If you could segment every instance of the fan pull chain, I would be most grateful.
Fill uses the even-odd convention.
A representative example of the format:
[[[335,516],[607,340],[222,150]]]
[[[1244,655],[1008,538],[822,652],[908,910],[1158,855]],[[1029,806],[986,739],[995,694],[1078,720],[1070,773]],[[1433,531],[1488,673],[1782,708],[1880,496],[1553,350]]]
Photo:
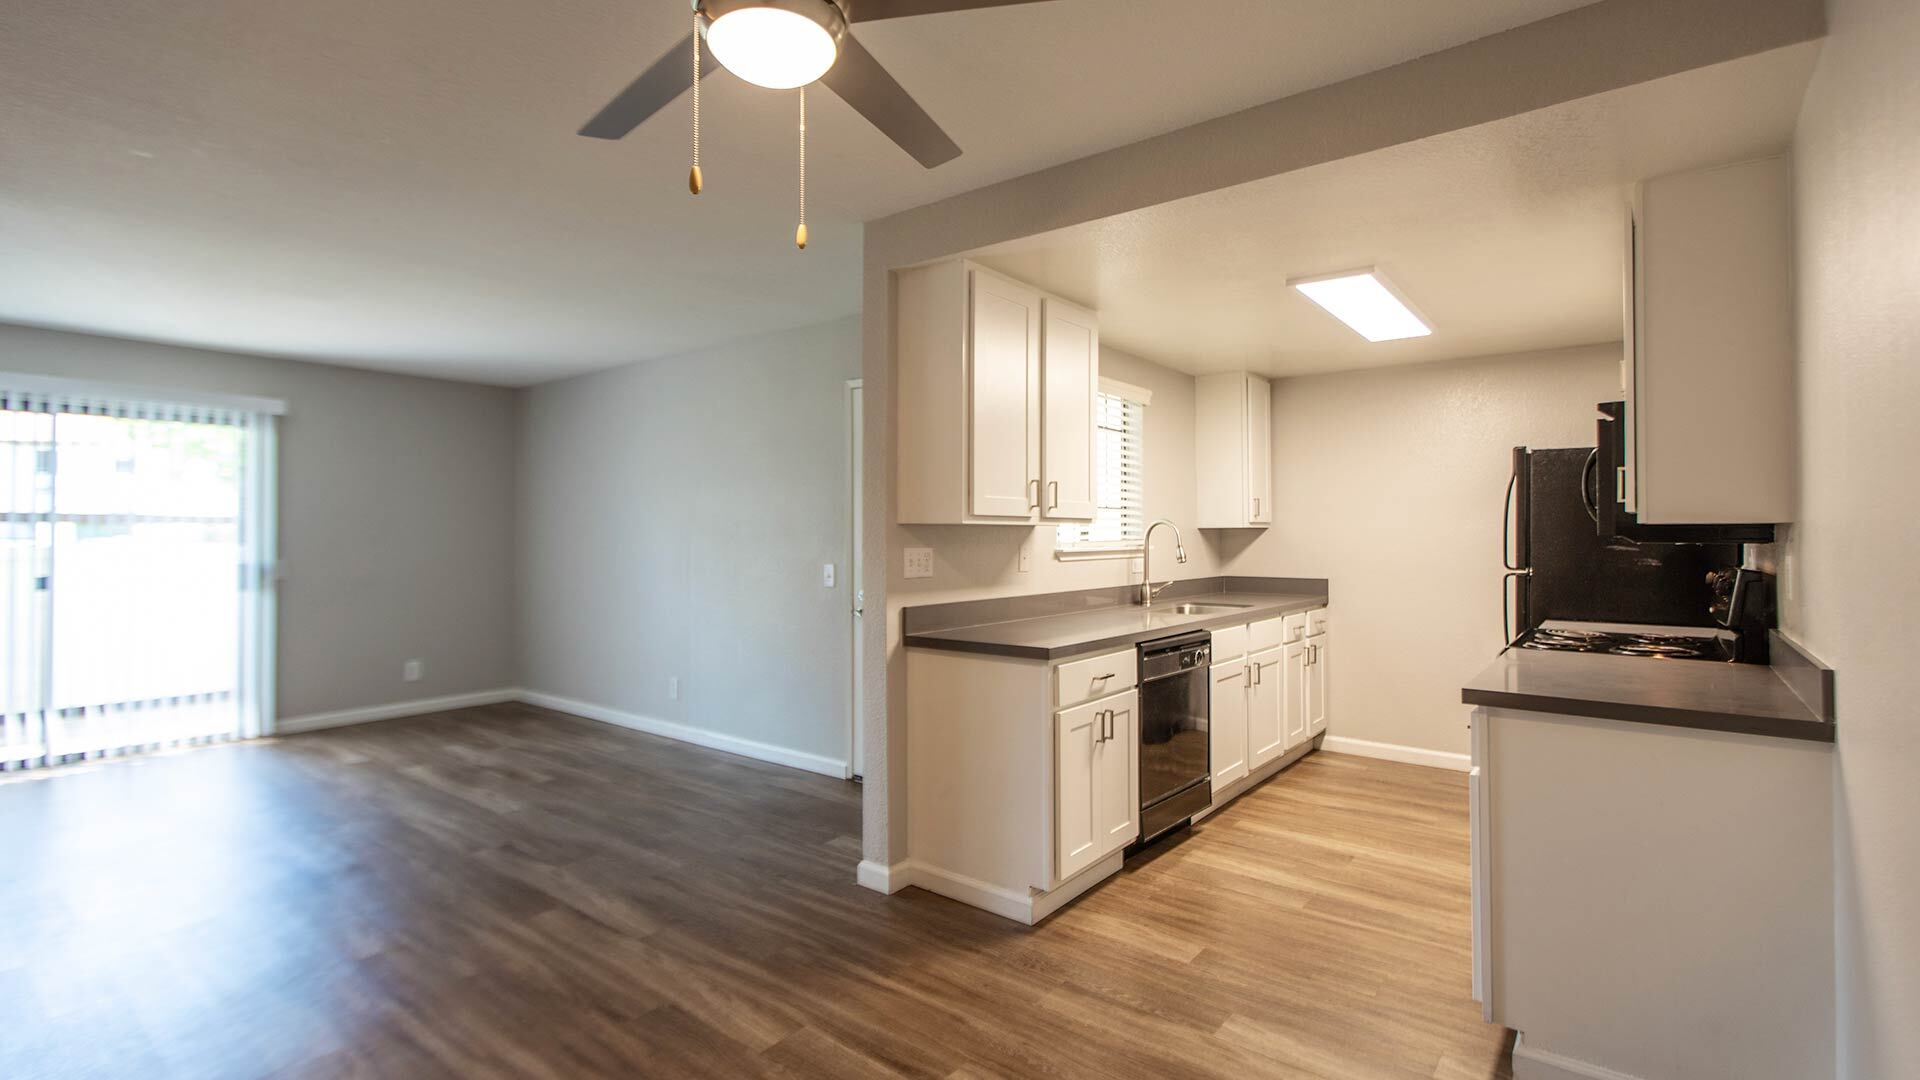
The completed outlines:
[[[689,177],[689,190],[694,195],[700,195],[703,189],[703,176],[700,164],[700,108],[701,86],[701,54],[700,15],[697,8],[692,15],[693,24],[692,135],[692,162]]]
[[[796,245],[801,250],[805,250],[808,242],[808,231],[806,223],[805,189],[806,173],[806,88],[802,85],[800,93],[799,154],[799,222],[796,234]]]

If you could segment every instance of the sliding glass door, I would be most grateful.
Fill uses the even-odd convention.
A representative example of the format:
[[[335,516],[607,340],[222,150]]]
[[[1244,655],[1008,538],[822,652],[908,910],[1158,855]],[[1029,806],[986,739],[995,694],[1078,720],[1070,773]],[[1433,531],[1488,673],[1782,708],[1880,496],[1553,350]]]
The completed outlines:
[[[272,417],[266,411],[10,388],[0,379],[0,605],[0,767],[49,764],[179,744],[260,734],[271,726]]]

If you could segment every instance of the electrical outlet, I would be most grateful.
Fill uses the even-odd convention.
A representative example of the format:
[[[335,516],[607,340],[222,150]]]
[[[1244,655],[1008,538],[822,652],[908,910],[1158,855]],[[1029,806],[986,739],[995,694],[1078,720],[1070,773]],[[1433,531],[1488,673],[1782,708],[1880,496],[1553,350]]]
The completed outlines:
[[[836,569],[835,564],[829,563],[823,565],[822,582],[823,587],[830,588],[834,587],[836,582]]]
[[[424,662],[419,659],[409,659],[404,662],[402,676],[405,682],[416,682],[422,680],[424,673]]]
[[[908,547],[904,549],[904,576],[909,579],[933,577],[933,549],[926,547]]]
[[[667,696],[669,700],[677,700],[679,696],[679,680],[677,676],[669,676],[667,680]]]

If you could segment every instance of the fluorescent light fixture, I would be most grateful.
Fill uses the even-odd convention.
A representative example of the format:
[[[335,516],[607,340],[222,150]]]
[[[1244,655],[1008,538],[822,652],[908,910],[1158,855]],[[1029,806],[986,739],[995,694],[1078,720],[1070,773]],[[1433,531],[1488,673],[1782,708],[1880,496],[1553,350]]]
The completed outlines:
[[[780,6],[706,4],[708,9],[723,9],[705,29],[706,43],[716,59],[730,71],[750,83],[773,89],[789,89],[809,84],[822,77],[837,59],[838,42],[833,29],[840,17],[836,8],[822,0],[791,0]]]
[[[1288,284],[1371,342],[1377,342],[1426,336],[1433,332],[1375,269],[1367,269],[1292,280]]]

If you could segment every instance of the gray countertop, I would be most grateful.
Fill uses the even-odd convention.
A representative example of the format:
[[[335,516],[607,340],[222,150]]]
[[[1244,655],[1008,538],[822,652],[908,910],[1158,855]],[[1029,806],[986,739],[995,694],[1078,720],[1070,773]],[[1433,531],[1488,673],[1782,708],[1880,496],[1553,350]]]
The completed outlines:
[[[1811,710],[1772,667],[1761,665],[1669,660],[1587,653],[1563,653],[1509,648],[1461,690],[1464,704],[1828,742],[1834,741],[1834,725]]]
[[[1326,592],[1197,592],[1157,599],[1151,609],[1129,604],[1110,604],[1083,610],[909,633],[903,638],[906,646],[988,654],[1027,659],[1048,660],[1128,646],[1147,640],[1193,630],[1211,630],[1324,606],[1328,603]],[[1195,615],[1176,615],[1167,609],[1180,602],[1235,605],[1233,611]]]

